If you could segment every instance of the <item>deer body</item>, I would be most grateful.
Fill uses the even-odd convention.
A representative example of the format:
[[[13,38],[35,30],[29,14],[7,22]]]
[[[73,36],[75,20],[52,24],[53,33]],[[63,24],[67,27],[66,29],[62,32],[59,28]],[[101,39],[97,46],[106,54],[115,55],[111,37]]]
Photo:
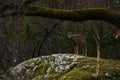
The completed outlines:
[[[68,37],[70,38],[73,43],[74,47],[74,54],[76,54],[78,55],[79,46],[82,50],[82,54],[83,56],[87,56],[87,43],[86,39],[87,39],[85,35],[81,34],[78,34],[68,33]]]

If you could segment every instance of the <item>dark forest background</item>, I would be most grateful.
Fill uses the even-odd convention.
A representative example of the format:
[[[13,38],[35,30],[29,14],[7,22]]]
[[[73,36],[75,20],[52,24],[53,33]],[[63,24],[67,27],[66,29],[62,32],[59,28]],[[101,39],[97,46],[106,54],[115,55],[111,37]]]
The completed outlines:
[[[96,57],[97,53],[96,52],[96,45],[94,40],[89,32],[84,29],[86,29],[93,33],[95,35],[100,38],[104,36],[106,36],[105,37],[101,39],[100,44],[101,42],[101,57],[107,59],[120,59],[120,39],[116,40],[114,37],[115,34],[118,29],[117,27],[109,23],[101,21],[97,21],[91,20],[93,21],[76,22],[66,21],[62,21],[51,19],[40,17],[27,17],[23,15],[22,16],[18,15],[20,16],[12,16],[4,18],[0,18],[0,73],[4,73],[7,69],[21,62],[31,58],[50,54],[66,53],[73,53],[73,48],[71,40],[67,37],[67,32],[73,32],[78,34],[81,33],[86,35],[87,37],[88,56]],[[106,8],[110,10],[115,12],[119,12],[120,10],[120,0],[38,0],[32,4],[37,4],[37,5],[59,9],[67,9],[65,10],[79,9],[92,8],[97,7]],[[17,0],[5,0],[6,2],[9,1],[14,1],[16,4],[19,3]]]

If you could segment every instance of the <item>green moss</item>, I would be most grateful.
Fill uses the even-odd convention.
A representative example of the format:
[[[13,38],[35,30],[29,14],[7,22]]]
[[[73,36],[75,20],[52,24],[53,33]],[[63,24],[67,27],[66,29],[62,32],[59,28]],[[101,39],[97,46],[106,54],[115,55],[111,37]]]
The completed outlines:
[[[37,59],[35,62],[35,65],[38,65],[42,63],[42,60]]]
[[[46,62],[45,62],[42,69],[40,73],[44,75],[45,73],[46,75],[46,70],[50,67],[50,63]]]
[[[75,69],[71,71],[60,78],[57,80],[90,80],[91,78],[91,73],[87,71],[76,69]]]
[[[113,12],[103,8],[92,8],[80,10],[64,10],[54,9],[46,7],[41,7],[33,5],[29,5],[28,10],[23,11],[25,12],[25,15],[37,16],[41,16],[50,18],[55,19],[66,20],[75,21],[80,22],[78,21],[93,20],[100,20],[109,22],[119,27],[120,27],[120,14],[118,13]]]
[[[33,79],[35,76],[41,75],[40,74],[41,65],[37,65],[39,66],[36,66],[36,68],[33,72],[32,77],[33,75]]]
[[[56,72],[55,69],[57,67],[60,65],[64,66],[63,67],[67,65],[68,64],[73,63],[71,59],[67,58],[69,59],[64,59],[63,61],[69,62],[65,64],[54,64],[53,63],[53,67],[50,63],[51,60],[54,63],[55,59],[56,58],[52,56],[48,57],[48,56],[46,57],[41,57],[37,59],[30,60],[23,66],[19,76],[24,76],[24,79],[27,80],[94,80],[94,79],[92,76],[92,74],[96,72],[96,58],[93,58],[89,57],[82,60],[78,60],[77,66],[73,67],[75,68],[70,69],[65,72],[64,71],[62,72]],[[98,78],[99,79],[95,79],[95,80],[118,80],[120,79],[120,61],[101,59],[100,62],[100,74]]]
[[[100,74],[98,78],[96,79],[92,77],[92,74],[95,73],[96,67],[96,58],[86,58],[86,59],[79,61],[79,62],[76,68],[67,73],[58,79],[61,80],[119,80],[120,78],[120,70],[119,66],[120,66],[118,61],[116,61],[118,64],[116,64],[116,66],[112,63],[116,62],[114,61],[115,60],[111,61],[103,59],[101,59],[100,70]],[[105,75],[108,74],[108,76]]]
[[[35,11],[39,10],[39,6],[34,5],[30,5],[28,9],[31,10],[37,10]]]

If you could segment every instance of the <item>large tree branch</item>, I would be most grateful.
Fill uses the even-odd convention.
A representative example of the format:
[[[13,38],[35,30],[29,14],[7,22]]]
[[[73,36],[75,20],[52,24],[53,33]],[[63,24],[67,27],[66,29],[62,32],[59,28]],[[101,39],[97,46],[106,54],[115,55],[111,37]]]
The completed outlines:
[[[27,16],[41,16],[50,18],[55,19],[65,20],[78,21],[93,20],[100,20],[109,22],[119,27],[120,29],[120,14],[113,12],[103,8],[94,8],[79,10],[63,10],[48,8],[45,7],[45,8],[37,6],[32,6],[32,5],[28,7],[28,9],[24,11],[24,14]]]
[[[77,21],[93,20],[100,20],[104,21],[109,22],[120,28],[120,14],[118,13],[113,12],[103,8],[94,8],[79,10],[66,10],[54,9],[46,7],[41,7],[34,5],[28,5],[27,8],[23,9],[24,10],[17,11],[13,13],[8,14],[5,16],[15,15],[19,15],[19,13],[21,13],[27,16],[39,16],[46,17],[54,19],[64,20]]]

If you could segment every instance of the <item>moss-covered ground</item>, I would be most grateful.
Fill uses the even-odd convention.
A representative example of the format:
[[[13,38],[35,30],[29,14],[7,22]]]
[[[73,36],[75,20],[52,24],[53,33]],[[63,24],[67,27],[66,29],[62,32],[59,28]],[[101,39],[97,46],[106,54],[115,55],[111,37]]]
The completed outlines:
[[[98,78],[95,78],[91,75],[95,73],[96,69],[96,58],[89,58],[91,57],[84,59],[83,60],[79,60],[78,63],[77,67],[72,70],[69,72],[65,74],[61,77],[60,76],[59,80],[120,80],[120,60],[111,60],[101,59],[100,64],[100,74]]]
[[[85,58],[82,56],[75,55],[69,54],[56,54],[54,55],[42,56],[42,57],[31,59],[20,64],[15,67],[14,67],[9,70],[9,74],[11,74],[12,75],[14,80],[120,80],[120,60],[111,60],[101,59],[100,62],[100,74],[98,78],[94,78],[93,75],[95,74],[96,70],[96,58],[89,57]]]

